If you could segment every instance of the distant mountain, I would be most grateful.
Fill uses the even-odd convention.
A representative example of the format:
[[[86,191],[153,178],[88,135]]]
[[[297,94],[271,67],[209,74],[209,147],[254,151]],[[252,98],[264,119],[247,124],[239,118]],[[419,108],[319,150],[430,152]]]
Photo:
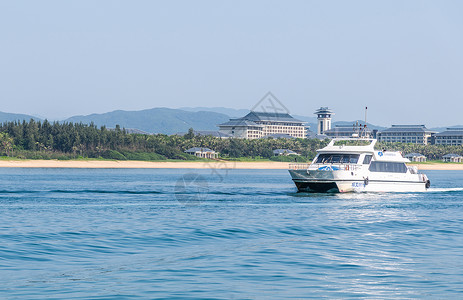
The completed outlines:
[[[182,107],[181,110],[194,112],[205,111],[215,112],[229,116],[231,118],[237,118],[242,117],[249,113],[251,111],[247,109],[237,109],[221,107]]]
[[[315,117],[308,116],[296,115],[291,114],[294,118],[302,121],[310,123],[317,124],[317,118]]]
[[[38,120],[36,121],[41,120],[40,118],[29,115],[22,114],[18,114],[10,113],[0,112],[0,123],[6,122],[17,121],[21,121],[25,120],[28,121],[31,119]]]
[[[217,124],[225,122],[229,120],[229,116],[224,114],[208,111],[202,111],[194,112],[177,109],[161,108],[155,108],[139,111],[125,111],[119,110],[101,114],[93,114],[85,116],[74,116],[65,120],[65,122],[84,123],[88,124],[92,122],[98,126],[106,126],[110,128],[118,125],[122,128],[130,128],[137,129],[151,133],[174,134],[180,132],[187,132],[190,127],[196,130],[218,130]]]
[[[231,118],[237,118],[245,116],[250,111],[246,109],[237,109],[221,107],[185,107],[181,109],[156,108],[138,111],[126,111],[118,110],[111,112],[100,114],[94,114],[83,116],[74,116],[65,120],[65,122],[84,123],[88,124],[92,122],[98,126],[105,126],[109,128],[113,128],[117,125],[135,132],[139,130],[150,133],[155,133],[172,134],[182,132],[187,132],[190,127],[198,131],[218,131],[218,124],[226,122]],[[38,121],[43,119],[29,115],[0,112],[0,122],[29,120],[33,119]],[[312,132],[317,132],[317,118],[311,116],[293,115],[293,117],[302,121],[306,122]],[[333,129],[336,125],[347,126],[352,126],[356,121],[336,121],[332,123]],[[430,130],[441,132],[453,127],[463,128],[463,125],[454,126],[430,128]],[[372,129],[383,130],[387,128],[367,123],[368,128]],[[364,121],[358,120],[361,125]]]

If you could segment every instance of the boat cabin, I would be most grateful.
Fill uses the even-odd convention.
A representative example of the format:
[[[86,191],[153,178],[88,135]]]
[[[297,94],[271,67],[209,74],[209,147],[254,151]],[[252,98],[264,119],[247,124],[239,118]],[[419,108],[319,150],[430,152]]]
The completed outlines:
[[[318,154],[314,159],[312,163],[313,168],[321,170],[328,166],[333,170],[350,170],[367,169],[372,172],[406,173],[408,169],[405,163],[410,161],[403,157],[400,152],[388,151],[378,151],[373,148],[377,140],[371,139],[360,140],[358,139],[333,139],[325,148],[318,150]],[[357,145],[359,141],[364,143],[361,145]]]

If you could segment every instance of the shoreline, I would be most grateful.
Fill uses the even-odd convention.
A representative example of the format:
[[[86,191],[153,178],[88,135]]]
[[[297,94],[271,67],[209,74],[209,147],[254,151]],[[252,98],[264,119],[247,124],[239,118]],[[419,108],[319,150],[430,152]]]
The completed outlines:
[[[159,168],[168,169],[264,169],[287,169],[290,163],[286,162],[274,162],[270,161],[266,162],[213,162],[195,161],[175,162],[169,161],[165,162],[159,161],[155,162],[143,161],[112,161],[90,160],[80,161],[82,160],[71,160],[67,161],[55,160],[0,160],[0,168],[56,168],[99,169],[111,168],[122,169],[161,169]],[[432,163],[428,164],[409,164],[409,165],[418,167],[419,170],[463,170],[463,164],[453,163]]]
[[[69,168],[102,169],[108,168],[133,169],[204,169],[288,169],[289,163],[285,162],[217,162],[195,161],[176,162],[170,161],[165,162],[161,161],[152,162],[146,161],[112,161],[90,160],[81,161],[81,160],[4,160],[0,162],[0,168]]]
[[[431,163],[429,164],[406,164],[409,166],[415,166],[420,170],[447,170],[445,171],[452,170],[463,170],[463,164],[459,163]]]

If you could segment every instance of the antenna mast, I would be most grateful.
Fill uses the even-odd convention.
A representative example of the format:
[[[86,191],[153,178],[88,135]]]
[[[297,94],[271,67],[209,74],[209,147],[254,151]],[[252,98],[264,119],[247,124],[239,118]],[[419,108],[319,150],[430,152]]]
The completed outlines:
[[[365,121],[363,131],[363,135],[366,137],[368,137],[367,130],[367,107],[365,107]]]
[[[367,123],[367,109],[369,108],[365,107],[365,127]]]

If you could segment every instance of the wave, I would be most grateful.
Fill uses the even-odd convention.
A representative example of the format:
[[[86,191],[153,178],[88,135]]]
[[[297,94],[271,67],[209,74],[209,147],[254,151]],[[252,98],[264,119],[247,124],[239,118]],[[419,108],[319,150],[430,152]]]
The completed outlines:
[[[436,193],[455,192],[459,192],[463,191],[463,187],[457,187],[455,188],[430,188],[429,187],[428,192]]]
[[[387,193],[370,193],[366,192],[362,193],[347,193],[343,194],[339,193],[318,193],[298,192],[286,189],[278,190],[256,190],[252,189],[239,191],[225,190],[213,190],[206,188],[200,192],[204,195],[229,196],[284,196],[286,195],[292,197],[312,197],[337,198],[341,196],[346,197],[362,197],[362,195],[370,195],[413,194],[421,194],[421,192],[417,192],[409,193],[405,192]],[[63,189],[57,189],[53,190],[0,190],[0,194],[46,194],[50,193],[57,194],[122,194],[145,195],[155,194],[164,195],[171,195],[178,194],[185,195],[198,193],[197,192],[191,191],[180,192],[169,189],[161,190],[143,190],[139,191],[133,190],[116,190],[94,189],[71,190]],[[454,188],[429,188],[425,193],[448,193],[463,192],[463,187],[458,187]]]
[[[130,190],[100,190],[94,189],[72,190],[56,189],[58,190],[0,190],[0,194],[46,194],[50,193],[59,194],[137,194],[141,195],[160,194],[172,195],[176,194],[187,195],[192,194],[197,194],[197,192],[191,191],[183,192],[183,193],[172,190],[163,190],[165,191],[155,190],[136,191]],[[258,195],[267,196],[271,195],[273,196],[284,195],[288,195],[288,191],[285,190],[279,191],[270,190],[266,191],[257,191],[253,190],[245,191],[231,191],[209,190],[207,188],[203,190],[202,189],[201,194],[207,195],[240,196],[260,196]]]
[[[14,191],[8,190],[0,190],[0,194],[37,194],[50,193],[73,194],[84,194],[88,193],[92,194],[171,194],[167,192],[157,191],[140,191],[118,190],[92,190],[86,189],[88,190],[18,190]]]

